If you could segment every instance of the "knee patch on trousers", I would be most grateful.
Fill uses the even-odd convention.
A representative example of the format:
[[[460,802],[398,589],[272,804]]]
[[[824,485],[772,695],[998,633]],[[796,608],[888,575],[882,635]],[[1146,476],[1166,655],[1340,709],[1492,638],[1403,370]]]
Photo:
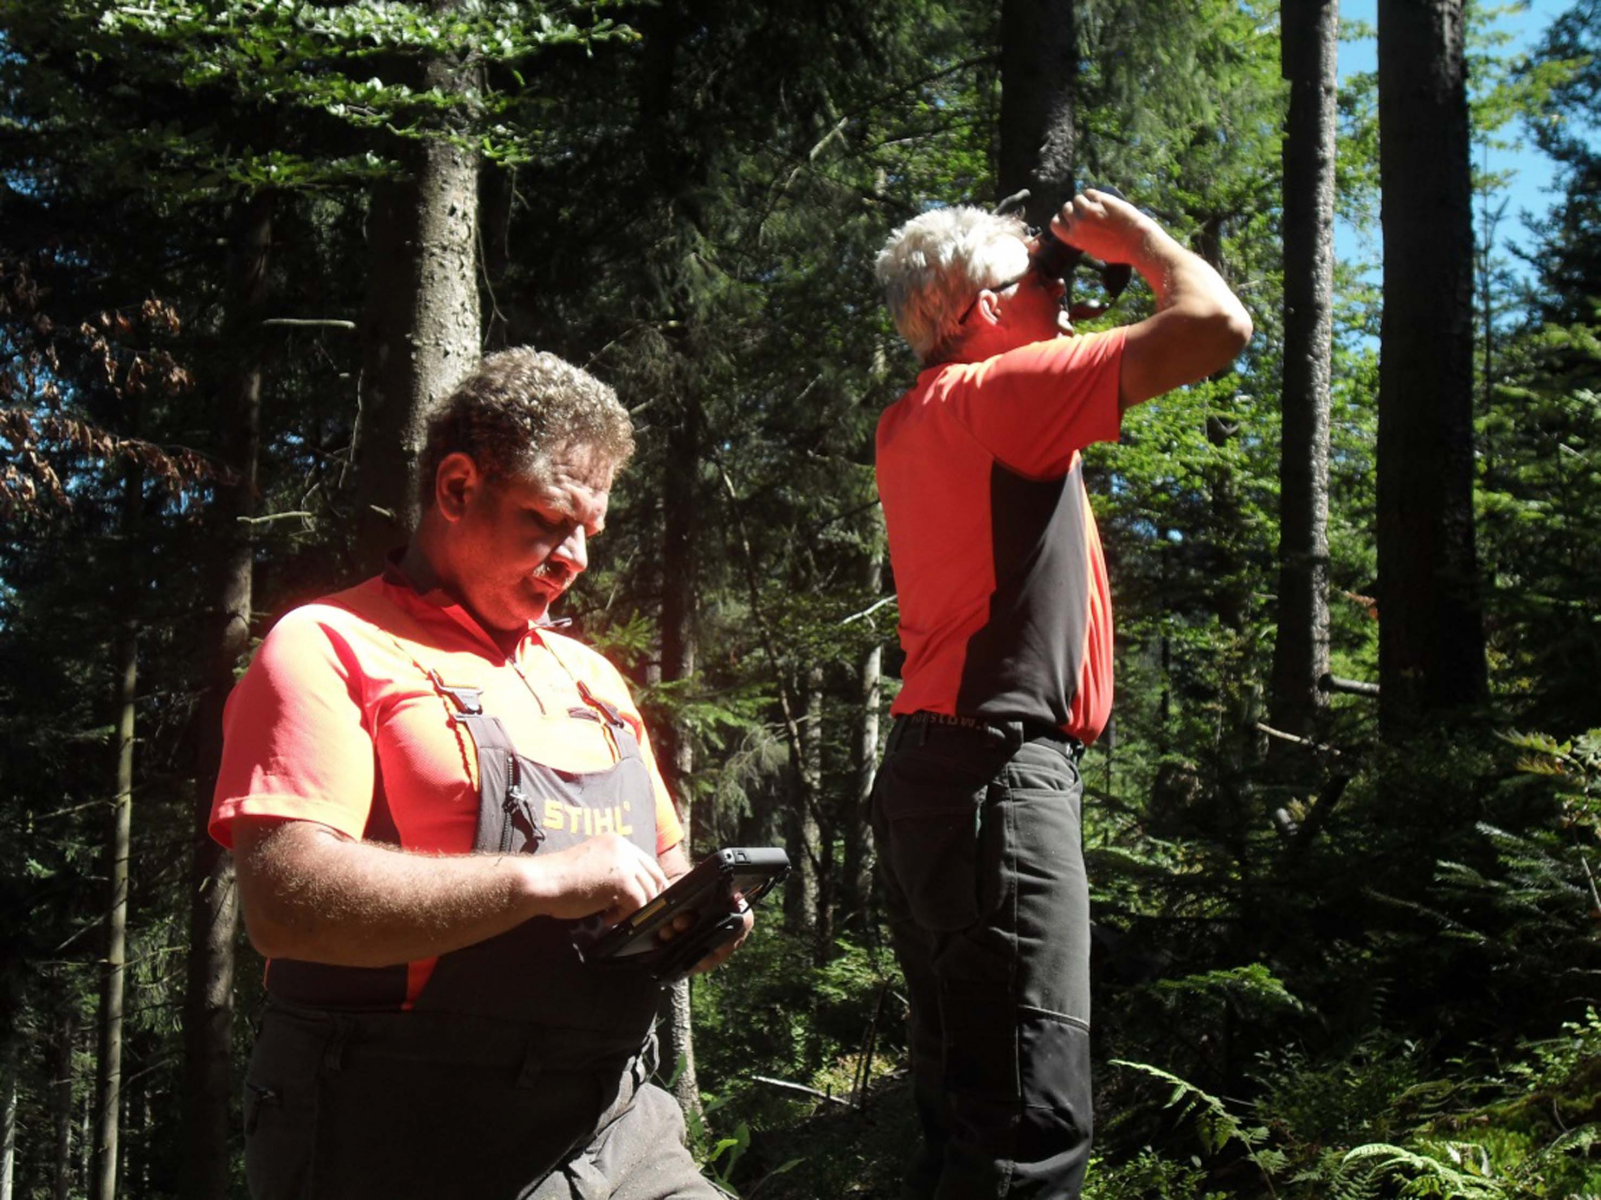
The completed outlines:
[[[1006,986],[971,982],[947,982],[941,990],[945,1087],[954,1097],[1070,1115],[1071,1122],[1088,1130],[1090,1119],[1090,1043],[1087,1023],[1069,1015],[1017,1004]]]

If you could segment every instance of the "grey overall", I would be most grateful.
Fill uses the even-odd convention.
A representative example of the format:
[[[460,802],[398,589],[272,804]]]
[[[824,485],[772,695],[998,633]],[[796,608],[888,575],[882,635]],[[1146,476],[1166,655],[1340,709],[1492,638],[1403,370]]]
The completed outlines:
[[[638,967],[585,965],[571,945],[572,922],[537,917],[497,937],[441,956],[410,1011],[373,1011],[378,997],[394,995],[395,967],[372,970],[275,960],[269,972],[269,1001],[248,1072],[245,1097],[246,1165],[251,1194],[259,1200],[393,1200],[405,1197],[548,1200],[717,1196],[682,1147],[683,1120],[672,1097],[646,1082],[654,1066],[651,1027],[661,991]],[[608,770],[577,774],[556,770],[518,755],[499,719],[483,713],[477,689],[449,687],[430,674],[476,745],[480,806],[475,844],[480,851],[537,853],[567,848],[598,832],[613,831],[656,854],[655,798],[649,772],[632,731],[616,711],[578,684],[587,706],[568,715],[607,723],[621,760]],[[382,840],[382,819],[369,823],[368,840]]]

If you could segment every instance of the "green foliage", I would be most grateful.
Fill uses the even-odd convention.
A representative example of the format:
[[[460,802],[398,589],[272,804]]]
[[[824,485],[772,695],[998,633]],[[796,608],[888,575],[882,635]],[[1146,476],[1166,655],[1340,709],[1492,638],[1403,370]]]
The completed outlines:
[[[1165,1106],[1173,1110],[1178,1119],[1192,1123],[1204,1155],[1216,1157],[1233,1143],[1237,1143],[1247,1158],[1269,1180],[1284,1164],[1284,1156],[1279,1151],[1266,1147],[1269,1131],[1266,1126],[1247,1126],[1229,1110],[1222,1100],[1171,1073],[1151,1065],[1113,1059],[1108,1065],[1127,1068],[1150,1076],[1172,1087]]]
[[[1276,1009],[1301,1010],[1304,1006],[1263,964],[1254,963],[1245,966],[1211,971],[1185,978],[1160,980],[1155,985],[1156,991],[1178,994],[1197,994],[1222,998],[1252,1014],[1269,1012]]]
[[[853,1074],[883,987],[900,987],[892,958],[883,950],[867,950],[843,941],[825,965],[813,966],[813,949],[804,938],[785,932],[770,903],[761,909],[751,939],[725,967],[697,982],[693,995],[698,1041],[698,1072],[704,1088],[712,1093],[735,1092],[747,1106],[761,1093],[748,1079],[757,1070],[826,1091],[837,1071]],[[898,1021],[888,1016],[876,1032],[892,1044],[898,1040]]]
[[[1092,1158],[1083,1194],[1086,1200],[1225,1200],[1229,1193],[1206,1188],[1207,1174],[1203,1168],[1190,1163],[1181,1163],[1167,1159],[1145,1146],[1131,1161],[1117,1164]]]
[[[1589,683],[1601,663],[1597,655],[1590,589],[1601,583],[1601,563],[1592,540],[1580,530],[1581,515],[1601,493],[1601,477],[1594,460],[1601,437],[1597,391],[1601,353],[1593,329],[1583,325],[1548,326],[1523,332],[1507,347],[1492,407],[1480,425],[1488,449],[1480,504],[1488,561],[1497,584],[1492,603],[1494,664],[1516,706],[1514,720],[1539,728],[1576,728],[1594,722]]]
[[[1490,149],[1507,149],[1517,144],[1501,132],[1514,121],[1525,120],[1551,105],[1555,94],[1570,84],[1585,60],[1523,55],[1507,56],[1503,50],[1514,38],[1501,24],[1527,12],[1528,4],[1486,5],[1476,3],[1470,6],[1467,57],[1471,118],[1476,144]],[[1508,183],[1506,175],[1475,179],[1475,187],[1495,189]]]
[[[98,77],[107,67],[116,71],[125,89],[144,83],[158,96],[175,85],[190,96],[226,102],[302,131],[322,117],[348,129],[415,139],[445,137],[503,163],[528,162],[540,143],[538,127],[526,119],[522,67],[545,50],[572,45],[590,54],[595,46],[638,36],[600,13],[605,3],[570,7],[476,0],[456,7],[388,0],[324,7],[279,0],[248,0],[223,6],[174,0],[136,6],[100,0],[76,0],[63,5],[11,4],[7,25],[15,47],[55,46],[55,53],[28,53],[13,60],[32,99],[25,118],[8,118],[10,130],[47,141],[79,137],[90,124],[121,124],[97,101]],[[86,144],[85,151],[120,165],[142,157],[170,174],[165,186],[202,193],[227,186],[291,188],[355,183],[391,167],[383,140],[346,154],[284,143],[283,132],[269,145],[240,145],[241,129],[198,120],[178,106],[156,127],[124,126],[115,148]],[[471,72],[476,81],[459,87],[417,73],[425,63],[450,63]]]
[[[1563,1023],[1563,1037],[1532,1045],[1535,1062],[1528,1077],[1534,1086],[1547,1089],[1560,1088],[1579,1079],[1582,1073],[1593,1071],[1601,1054],[1601,1017],[1593,1006],[1586,1009],[1583,1020]]]
[[[1450,1142],[1411,1150],[1387,1144],[1372,1144],[1354,1148],[1345,1154],[1331,1183],[1336,1195],[1361,1194],[1381,1181],[1394,1180],[1401,1182],[1400,1196],[1455,1197],[1467,1200],[1505,1196],[1505,1190],[1489,1178],[1491,1167],[1482,1149],[1471,1144]]]
[[[1436,1114],[1461,1101],[1461,1085],[1445,1077],[1433,1077],[1429,1046],[1378,1030],[1349,1044],[1316,1056],[1295,1045],[1262,1052],[1253,1074],[1261,1089],[1260,1110],[1287,1143],[1350,1145],[1391,1138],[1418,1117]]]
[[[1466,1079],[1468,1063],[1451,1064],[1453,1077],[1429,1077],[1431,1055],[1426,1045],[1372,1042],[1320,1061],[1297,1051],[1264,1062],[1258,1077],[1267,1086],[1254,1109],[1264,1123],[1250,1128],[1223,1100],[1166,1071],[1143,1064],[1122,1063],[1169,1086],[1168,1106],[1196,1136],[1214,1171],[1226,1163],[1231,1146],[1257,1170],[1264,1194],[1304,1200],[1373,1200],[1418,1196],[1531,1200],[1586,1195],[1601,1177],[1589,1150],[1601,1140],[1597,1106],[1601,1103],[1601,1023],[1591,1008],[1582,1021],[1565,1024],[1563,1037],[1521,1045],[1519,1055],[1499,1077]],[[1209,1176],[1189,1171],[1173,1158],[1145,1147],[1123,1164],[1108,1164],[1108,1185],[1116,1196],[1128,1177],[1146,1180],[1151,1195],[1165,1195],[1174,1178],[1199,1191]]]
[[[737,1122],[733,1136],[719,1138],[712,1135],[706,1117],[713,1117],[726,1101],[713,1097],[703,1103],[704,1118],[700,1113],[692,1113],[688,1123],[688,1134],[697,1159],[705,1173],[725,1189],[731,1188],[730,1176],[750,1143],[750,1125],[744,1121]]]

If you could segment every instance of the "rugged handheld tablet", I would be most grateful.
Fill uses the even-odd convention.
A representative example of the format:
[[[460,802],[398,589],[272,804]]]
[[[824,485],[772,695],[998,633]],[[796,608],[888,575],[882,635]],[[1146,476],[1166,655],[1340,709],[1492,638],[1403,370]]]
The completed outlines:
[[[777,848],[725,848],[708,856],[642,908],[611,927],[594,932],[581,929],[573,938],[585,962],[640,965],[660,981],[670,982],[687,973],[701,959],[737,933],[743,924],[743,914],[787,874],[791,866],[784,850]],[[657,932],[681,914],[692,914],[695,924],[664,942],[657,939]]]

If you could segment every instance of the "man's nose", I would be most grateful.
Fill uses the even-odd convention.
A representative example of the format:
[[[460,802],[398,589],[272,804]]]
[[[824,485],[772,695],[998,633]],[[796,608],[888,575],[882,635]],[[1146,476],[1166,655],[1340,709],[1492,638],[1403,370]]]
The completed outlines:
[[[587,569],[587,535],[582,525],[574,527],[572,531],[552,553],[552,557],[565,564],[574,576]]]

